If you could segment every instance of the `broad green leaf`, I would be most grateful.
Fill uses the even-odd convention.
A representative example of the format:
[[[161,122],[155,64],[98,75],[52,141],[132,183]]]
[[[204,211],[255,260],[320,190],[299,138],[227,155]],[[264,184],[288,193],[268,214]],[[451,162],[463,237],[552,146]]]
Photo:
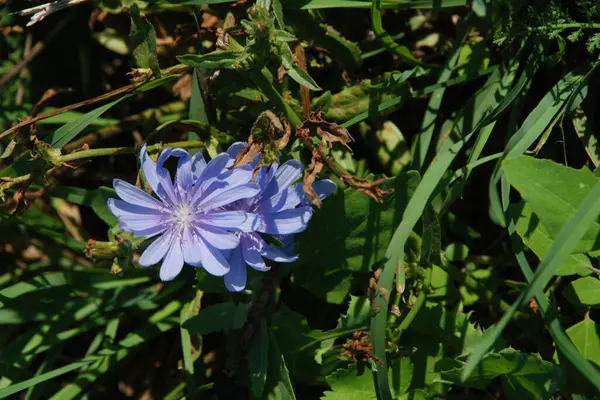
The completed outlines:
[[[161,73],[157,58],[156,35],[153,25],[141,14],[137,5],[133,4],[130,9],[131,15],[131,22],[130,39],[132,43],[133,53],[139,68],[150,69],[155,77],[160,77]]]
[[[270,336],[265,319],[262,319],[257,330],[254,334],[246,358],[247,356],[250,384],[251,390],[254,398],[261,398],[262,396],[266,381],[269,361]]]
[[[497,353],[491,353],[484,358],[475,372],[465,381],[461,381],[461,375],[464,363],[457,360],[445,360],[439,363],[437,367],[441,369],[442,380],[448,381],[456,385],[483,389],[487,387],[494,378],[501,377],[504,391],[508,398],[513,400],[528,399],[545,400],[551,398],[558,391],[558,386],[561,381],[561,371],[557,366],[536,356],[514,350],[510,348]]]
[[[600,195],[600,182],[595,184],[590,192],[585,198],[574,214],[559,232],[554,243],[532,278],[527,288],[523,291],[510,309],[504,315],[500,321],[486,332],[486,334],[478,344],[469,358],[462,375],[464,380],[472,373],[487,351],[499,337],[510,320],[521,306],[544,289],[556,271],[581,240],[593,221],[597,218],[600,211],[600,203],[598,199]]]
[[[462,306],[459,304],[451,308],[447,308],[442,305],[437,303],[427,302],[422,308],[411,325],[410,330],[420,335],[433,338],[432,342],[440,342],[445,344],[445,348],[446,354],[451,354],[456,356],[469,354],[478,341],[482,338],[483,334],[482,330],[469,320],[471,313],[467,314],[462,311]]]
[[[325,391],[322,400],[373,400],[377,399],[373,380],[373,376],[368,369],[358,376],[356,364],[352,364],[346,369],[340,369],[327,376],[326,381],[332,390]],[[392,383],[392,393],[394,399],[401,399],[410,386],[413,375],[414,366],[409,358],[403,357],[400,359],[395,359],[391,361],[390,370],[390,380]]]
[[[389,185],[395,189],[395,193],[387,198],[382,206],[363,194],[351,189],[337,192],[324,201],[322,208],[311,220],[306,231],[298,236],[296,242],[300,258],[293,270],[298,282],[319,296],[337,304],[343,301],[350,288],[350,282],[345,280],[351,271],[358,272],[370,272],[373,264],[383,258],[393,230],[400,220],[400,216],[419,178],[417,173],[412,171],[400,175]],[[334,291],[335,296],[329,295],[330,291]]]
[[[590,170],[584,167],[579,170],[567,167],[549,160],[542,160],[527,156],[521,156],[505,160],[502,165],[510,184],[515,187],[546,228],[551,238],[556,238],[561,229],[574,214],[584,199],[591,191],[598,179]],[[573,252],[587,252],[600,249],[600,223],[594,218],[588,231],[583,235],[582,239],[577,245]]]
[[[538,138],[551,129],[558,121],[558,116],[565,112],[565,106],[573,92],[573,88],[582,82],[595,67],[584,61],[566,75],[551,88],[510,138],[505,147],[501,160],[513,158],[523,154]],[[489,185],[490,207],[490,215],[495,222],[504,225],[504,216],[501,209],[499,195],[497,191],[497,185],[501,180],[504,173],[500,161],[496,166]],[[529,75],[525,81],[530,79]],[[523,80],[520,79],[517,85]]]
[[[368,370],[358,377],[356,368],[353,364],[349,369],[339,370],[326,378],[327,382],[332,389],[329,391],[325,391],[321,400],[376,400],[377,398],[373,382],[373,376]]]
[[[565,289],[564,293],[567,298],[576,304],[581,304],[596,307],[600,306],[600,280],[595,276],[593,277],[586,277],[578,279],[570,283]]]
[[[186,321],[182,326],[192,333],[202,335],[214,332],[224,331],[225,332],[238,329],[242,327],[246,321],[247,314],[249,309],[249,303],[240,303],[236,304],[232,302],[224,302],[202,308],[199,313]]]
[[[272,331],[269,334],[269,352],[268,373],[264,392],[267,400],[296,400],[295,393],[290,377],[290,374],[286,365],[286,361],[280,350],[275,336]]]
[[[525,245],[533,251],[541,261],[545,257],[553,244],[553,240],[545,227],[539,220],[536,214],[532,212],[531,208],[528,203],[519,203],[521,204],[510,206],[508,212],[516,221],[515,227],[517,232],[522,239]],[[559,268],[556,273],[559,276],[577,275],[586,276],[592,273],[591,269],[592,265],[588,257],[583,254],[571,254]]]
[[[584,320],[569,328],[566,332],[569,337],[575,346],[583,356],[586,359],[593,363],[598,367],[600,367],[600,324],[595,323],[587,314]]]
[[[338,320],[337,328],[339,329],[356,328],[360,326],[366,326],[370,317],[371,307],[368,298],[364,296],[359,297],[351,295],[346,314],[342,314]]]

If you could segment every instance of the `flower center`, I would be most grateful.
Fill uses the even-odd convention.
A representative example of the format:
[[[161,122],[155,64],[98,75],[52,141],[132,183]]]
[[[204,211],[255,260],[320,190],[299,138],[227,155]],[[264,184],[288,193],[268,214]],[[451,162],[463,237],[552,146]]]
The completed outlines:
[[[187,203],[182,203],[175,208],[173,212],[173,222],[181,228],[188,227],[191,225],[193,219],[192,217],[193,213],[190,207]]]

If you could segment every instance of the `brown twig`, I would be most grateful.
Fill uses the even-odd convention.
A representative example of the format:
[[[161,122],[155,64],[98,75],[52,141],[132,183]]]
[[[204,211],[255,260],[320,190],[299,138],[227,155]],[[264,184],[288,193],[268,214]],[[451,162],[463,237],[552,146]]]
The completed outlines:
[[[146,81],[137,82],[117,89],[91,99],[57,109],[52,111],[21,122],[17,124],[0,134],[0,139],[12,134],[23,127],[30,125],[40,120],[45,119],[79,108],[101,102],[114,99],[115,97],[132,92],[142,86]],[[173,74],[182,73],[188,70],[189,66],[179,66],[169,70],[168,74]]]

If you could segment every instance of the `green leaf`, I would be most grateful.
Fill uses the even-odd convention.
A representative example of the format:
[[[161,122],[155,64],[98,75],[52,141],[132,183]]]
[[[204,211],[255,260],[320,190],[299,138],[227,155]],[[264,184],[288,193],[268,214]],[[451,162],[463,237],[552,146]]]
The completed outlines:
[[[242,327],[246,321],[249,305],[248,303],[240,303],[236,304],[232,302],[225,302],[206,307],[201,309],[198,315],[192,317],[185,322],[182,326],[191,333],[203,335],[214,332],[224,331],[225,332],[238,329]]]
[[[368,370],[358,377],[355,365],[351,365],[349,369],[338,370],[325,379],[331,388],[331,391],[325,391],[322,400],[376,400],[377,398],[374,387],[372,374]]]
[[[419,177],[417,172],[402,173],[392,181],[390,186],[395,189],[395,193],[387,198],[383,206],[352,188],[336,192],[325,201],[320,211],[315,214],[304,233],[298,235],[296,242],[300,258],[293,272],[298,282],[318,296],[336,304],[341,303],[350,289],[350,280],[343,280],[349,277],[350,272],[370,272],[372,265],[384,258],[386,246],[390,239],[394,228],[399,223],[401,214],[412,192],[418,183]]]
[[[370,317],[371,309],[370,302],[366,296],[359,297],[351,295],[346,314],[341,315],[338,321],[337,329],[342,329],[355,328],[367,325]]]
[[[553,244],[553,240],[545,227],[539,220],[536,214],[532,212],[531,208],[528,203],[522,203],[510,206],[508,212],[516,221],[516,231],[522,239],[524,244],[532,250],[541,261],[545,257]],[[592,265],[588,257],[583,254],[571,254],[558,269],[556,274],[560,276],[576,275],[586,276],[592,273],[591,269]]]
[[[591,320],[587,314],[584,320],[569,328],[566,332],[569,337],[575,346],[583,356],[586,359],[600,367],[600,325]]]
[[[141,14],[137,5],[133,4],[130,9],[131,15],[131,22],[130,39],[132,43],[133,51],[138,67],[150,69],[155,77],[161,77],[160,69],[157,58],[156,35],[153,25]]]
[[[331,55],[332,60],[345,68],[356,69],[362,64],[360,47],[355,43],[348,40],[342,36],[332,27],[326,24],[319,22],[313,14],[305,12],[290,12],[286,15],[286,19],[292,30],[299,38],[310,38],[316,47],[326,48]]]
[[[451,354],[457,356],[469,354],[477,343],[483,336],[483,331],[469,320],[470,314],[463,313],[461,303],[451,308],[447,308],[442,305],[437,303],[427,302],[417,315],[410,327],[411,331],[415,332],[420,336],[432,338],[432,342],[440,342],[445,344],[445,348],[446,354]]]
[[[128,94],[109,103],[99,107],[62,126],[48,136],[44,138],[44,141],[48,142],[54,147],[61,148],[68,143],[87,127],[108,110],[123,100],[133,95],[132,94]]]
[[[296,65],[292,65],[292,68],[286,70],[288,75],[295,81],[301,85],[305,86],[311,90],[315,91],[322,90],[318,85],[308,73],[301,68]]]
[[[572,217],[584,199],[591,191],[599,179],[590,170],[584,167],[579,170],[567,167],[549,160],[542,160],[527,156],[521,156],[505,160],[502,165],[510,184],[516,188],[546,228],[551,238],[556,238],[561,229]],[[573,252],[587,252],[600,249],[600,223],[595,218]]]
[[[555,365],[536,356],[514,350],[510,348],[497,353],[488,354],[481,362],[475,372],[465,381],[461,381],[461,375],[465,364],[460,361],[447,359],[440,362],[437,367],[441,369],[442,380],[448,381],[456,385],[483,389],[487,387],[493,378],[501,377],[503,387],[508,399],[534,399],[545,400],[551,398],[557,391],[562,378],[560,369]]]
[[[235,64],[239,57],[241,57],[242,53],[235,51],[224,51],[218,50],[207,54],[199,55],[190,54],[177,57],[180,62],[189,66],[202,69],[235,68]]]
[[[546,258],[541,263],[526,289],[522,291],[519,297],[510,309],[494,327],[489,329],[484,337],[477,345],[467,362],[462,376],[465,380],[474,370],[487,351],[500,336],[503,330],[519,308],[534,295],[543,290],[555,273],[558,268],[575,248],[582,238],[594,219],[598,217],[600,210],[600,204],[597,200],[600,195],[600,182],[595,184],[576,211],[560,231]],[[597,386],[599,382],[593,382]]]
[[[572,282],[565,288],[564,293],[569,300],[575,304],[581,304],[596,307],[600,306],[600,280],[596,277],[583,277]]]
[[[291,381],[289,372],[287,368],[285,359],[282,353],[280,352],[276,338],[272,331],[269,334],[269,363],[267,381],[265,387],[265,392],[267,400],[296,400],[294,389]]]
[[[263,318],[260,323],[258,330],[254,334],[247,354],[248,368],[250,375],[250,385],[254,398],[261,398],[263,393],[266,381],[269,362],[270,335],[267,326],[266,322]]]

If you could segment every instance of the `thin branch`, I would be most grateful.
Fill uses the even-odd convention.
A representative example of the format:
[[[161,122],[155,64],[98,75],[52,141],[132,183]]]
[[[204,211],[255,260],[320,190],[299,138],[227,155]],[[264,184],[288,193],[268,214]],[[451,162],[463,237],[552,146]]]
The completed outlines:
[[[148,81],[141,81],[117,89],[91,99],[57,109],[52,111],[23,121],[17,124],[0,134],[0,139],[12,134],[22,128],[30,125],[40,120],[49,118],[63,113],[69,111],[100,102],[111,100],[117,97],[134,91],[146,83]],[[182,73],[188,70],[191,67],[185,66],[177,66],[168,70],[165,74],[175,74]]]

